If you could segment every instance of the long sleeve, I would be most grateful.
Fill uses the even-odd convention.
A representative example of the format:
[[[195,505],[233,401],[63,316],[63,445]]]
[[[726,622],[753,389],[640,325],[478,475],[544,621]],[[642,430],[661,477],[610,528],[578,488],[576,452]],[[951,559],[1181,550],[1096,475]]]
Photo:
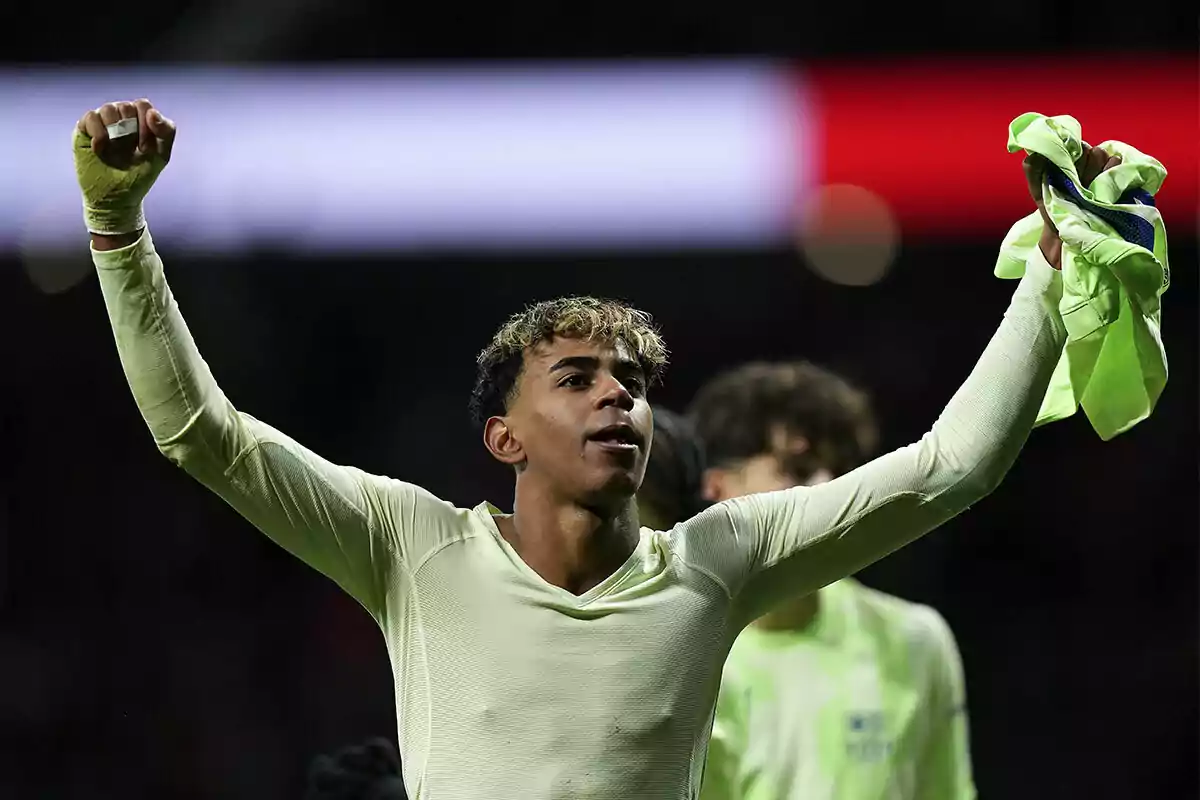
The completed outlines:
[[[747,496],[724,502],[700,515],[690,540],[691,560],[720,579],[735,601],[732,632],[783,600],[809,593],[863,568],[947,521],[990,493],[1007,473],[1027,439],[1065,343],[1065,332],[1058,308],[1062,279],[1036,250],[999,326],[974,369],[927,434],[915,443],[885,455],[826,484]]]
[[[937,612],[929,609],[933,645],[931,649],[933,659],[929,697],[926,707],[928,718],[928,736],[923,754],[919,761],[916,782],[918,797],[930,800],[975,800],[977,793],[974,785],[969,742],[967,705],[962,660],[949,625]]]
[[[274,541],[338,583],[376,616],[382,610],[384,589],[396,569],[403,566],[403,542],[397,535],[397,523],[440,502],[417,487],[330,463],[269,426],[235,409],[220,389],[198,351],[166,281],[148,230],[133,245],[113,251],[92,253],[123,368],[137,404],[161,452],[218,495]]]

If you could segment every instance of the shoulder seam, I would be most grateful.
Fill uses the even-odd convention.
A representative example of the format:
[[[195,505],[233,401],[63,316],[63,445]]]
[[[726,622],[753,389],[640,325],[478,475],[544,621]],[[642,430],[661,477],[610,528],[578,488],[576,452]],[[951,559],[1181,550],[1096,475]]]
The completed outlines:
[[[417,575],[426,564],[442,551],[451,546],[482,536],[482,532],[472,531],[458,535],[453,538],[439,544],[423,555],[417,564],[409,571],[412,578],[415,581]]]
[[[253,452],[263,450],[268,446],[273,446],[283,451],[294,461],[303,462],[292,450],[283,443],[260,439],[253,430],[249,430],[252,443],[239,452],[224,471],[224,475],[227,479],[232,476],[233,471]],[[352,499],[347,497],[318,471],[312,470],[311,475],[333,494],[344,502],[373,529],[369,514],[357,503]]]
[[[729,601],[732,602],[734,598],[733,593],[728,585],[717,575],[712,571],[693,562],[686,557],[672,546],[671,550],[680,561],[686,566],[706,576],[720,587]],[[722,508],[723,512],[726,516],[734,533],[737,537],[736,523],[732,515],[729,513],[728,508]]]

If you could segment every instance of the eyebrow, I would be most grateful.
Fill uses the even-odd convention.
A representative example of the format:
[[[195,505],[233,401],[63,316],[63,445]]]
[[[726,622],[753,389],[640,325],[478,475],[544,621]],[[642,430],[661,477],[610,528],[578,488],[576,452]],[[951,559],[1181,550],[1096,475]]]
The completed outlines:
[[[563,369],[572,368],[584,370],[594,370],[600,367],[600,359],[594,356],[569,356],[561,359],[551,365],[548,371],[552,373]],[[636,373],[640,376],[644,375],[644,371],[640,363],[634,360],[626,359],[617,359],[615,372],[623,374]]]

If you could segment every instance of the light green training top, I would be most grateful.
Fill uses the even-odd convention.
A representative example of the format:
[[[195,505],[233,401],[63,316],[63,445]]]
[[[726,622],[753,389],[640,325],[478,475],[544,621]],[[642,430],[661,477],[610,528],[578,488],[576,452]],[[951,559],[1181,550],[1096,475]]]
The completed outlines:
[[[703,785],[702,800],[965,800],[975,797],[970,763],[961,659],[948,625],[935,610],[873,590],[847,578],[822,589],[817,616],[804,630],[770,630],[748,626],[735,642],[725,668]]]
[[[405,784],[414,800],[534,800],[604,798],[683,800],[698,795],[723,661],[741,628],[776,604],[848,576],[958,514],[994,489],[1023,447],[1066,338],[1058,308],[1061,279],[1043,260],[1031,261],[1000,326],[973,372],[926,436],[827,484],[741,498],[715,506],[666,533],[645,529],[627,563],[594,588],[577,597],[542,580],[500,536],[490,505],[459,509],[415,485],[328,462],[277,430],[236,409],[218,387],[183,321],[148,232],[127,248],[93,254],[123,367],[135,398],[160,450],[284,548],[333,580],[365,607],[383,631],[393,670]]]

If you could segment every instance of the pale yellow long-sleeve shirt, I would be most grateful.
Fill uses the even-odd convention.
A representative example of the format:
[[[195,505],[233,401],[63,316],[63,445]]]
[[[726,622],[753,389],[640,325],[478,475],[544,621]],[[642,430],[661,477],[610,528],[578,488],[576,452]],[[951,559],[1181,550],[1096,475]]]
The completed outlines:
[[[1042,259],[1033,259],[998,330],[966,382],[925,437],[829,483],[724,502],[665,533],[643,528],[637,549],[616,573],[580,597],[548,584],[524,564],[499,534],[490,505],[459,509],[414,485],[329,463],[275,429],[235,409],[214,380],[179,313],[148,232],[129,248],[93,253],[122,363],[139,407],[161,451],[286,549],[335,581],[372,613],[384,634],[393,669],[406,787],[416,800],[688,799],[697,797],[723,661],[735,637],[748,622],[781,599],[811,592],[888,554],[964,510],[996,487],[1026,441],[1065,341],[1058,306],[1062,281]]]

